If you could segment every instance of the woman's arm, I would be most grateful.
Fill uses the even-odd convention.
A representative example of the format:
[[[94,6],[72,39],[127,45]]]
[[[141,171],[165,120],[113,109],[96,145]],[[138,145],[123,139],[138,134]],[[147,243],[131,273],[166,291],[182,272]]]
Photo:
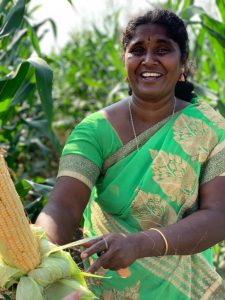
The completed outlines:
[[[176,223],[160,229],[168,241],[168,250],[167,255],[188,255],[200,252],[225,239],[225,177],[217,177],[201,187],[199,192],[200,204],[199,210]],[[95,272],[101,267],[117,270],[128,266],[139,258],[151,256],[159,256],[165,254],[165,242],[162,237],[157,231],[151,230],[147,230],[133,235],[115,234],[105,235],[108,246],[108,250],[90,267],[90,272]],[[83,252],[82,259],[95,253],[106,250],[104,240],[99,238],[89,243],[90,247]]]
[[[62,176],[64,177],[59,177],[51,195],[48,203],[41,212],[37,219],[36,224],[37,225],[42,227],[46,233],[50,241],[57,244],[64,244],[70,242],[74,233],[74,232],[79,225],[85,208],[88,202],[90,195],[90,189],[83,183],[76,179],[70,177]]]
[[[178,222],[163,229],[163,233],[167,236],[168,242],[170,246],[168,254],[186,255],[200,252],[208,248],[225,239],[225,176],[217,177],[216,178],[205,184],[200,188],[199,193],[200,205],[199,210]]]

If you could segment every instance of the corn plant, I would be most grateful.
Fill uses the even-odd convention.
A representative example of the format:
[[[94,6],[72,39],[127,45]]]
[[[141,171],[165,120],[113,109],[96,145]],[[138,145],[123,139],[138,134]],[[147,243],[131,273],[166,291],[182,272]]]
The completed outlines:
[[[191,54],[190,57],[195,67],[195,73],[193,80],[197,94],[209,101],[215,108],[219,110],[221,114],[225,116],[225,97],[224,93],[225,89],[225,76],[224,72],[225,64],[225,55],[224,51],[225,45],[225,4],[224,0],[215,0],[215,7],[216,14],[212,16],[208,14],[208,13],[204,8],[196,6],[196,1],[192,0],[184,0],[182,1],[167,1],[165,4],[166,7],[172,9],[180,15],[182,19],[186,22],[190,37]]]
[[[0,5],[0,59],[1,63],[0,70],[0,146],[7,150],[7,161],[13,177],[17,185],[20,192],[24,196],[28,193],[30,184],[23,179],[30,179],[39,183],[52,176],[61,148],[52,128],[53,111],[52,88],[53,74],[46,61],[48,59],[42,55],[39,44],[38,31],[42,23],[31,26],[30,21],[31,14],[28,7],[30,1],[18,0],[14,5],[14,1],[8,0],[3,0]],[[39,200],[43,199],[43,195],[38,194],[33,187],[32,192],[35,196],[39,195]],[[47,158],[50,152],[53,159],[52,161]],[[51,22],[55,32],[55,26],[52,20],[45,20]],[[37,210],[34,216],[31,212],[31,217],[35,217],[38,212]],[[37,207],[42,201],[35,202]],[[34,202],[32,206],[34,209]]]
[[[54,126],[63,145],[66,138],[73,127],[87,115],[127,95],[127,85],[125,79],[125,73],[122,58],[122,51],[120,43],[121,32],[118,22],[118,13],[107,17],[105,23],[105,30],[101,30],[94,25],[92,31],[85,31],[81,33],[76,33],[62,50],[59,55],[52,54],[53,62],[52,67],[55,77],[54,99],[56,99],[55,104],[55,117]]]

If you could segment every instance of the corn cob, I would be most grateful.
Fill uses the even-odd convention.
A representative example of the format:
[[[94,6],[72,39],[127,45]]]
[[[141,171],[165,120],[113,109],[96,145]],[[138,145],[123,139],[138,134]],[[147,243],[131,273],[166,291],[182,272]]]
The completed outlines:
[[[26,273],[35,268],[41,262],[41,258],[38,241],[32,232],[24,211],[23,206],[17,193],[10,175],[1,150],[0,152],[0,257],[9,265],[17,268]]]

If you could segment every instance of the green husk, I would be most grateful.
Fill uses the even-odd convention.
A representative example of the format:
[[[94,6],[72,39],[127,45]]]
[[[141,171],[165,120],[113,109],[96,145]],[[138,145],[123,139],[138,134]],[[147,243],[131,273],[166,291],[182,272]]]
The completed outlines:
[[[83,293],[80,299],[81,300],[89,300],[93,299],[93,294],[86,288],[74,280],[63,279],[55,283],[45,290],[45,300],[52,300],[52,299],[56,300],[60,300],[67,295],[71,293],[75,290],[79,290]]]
[[[7,289],[11,287],[13,284],[17,283],[20,278],[24,275],[24,273],[17,269],[9,266],[3,261],[0,258],[0,287]]]
[[[88,290],[84,276],[84,275],[78,267],[68,252],[63,251],[57,246],[49,242],[45,234],[41,228],[32,226],[32,231],[38,239],[40,244],[41,260],[41,264],[35,269],[26,274],[18,269],[10,267],[2,260],[0,260],[0,287],[1,287],[7,290],[15,284],[17,285],[16,294],[16,300],[59,300],[76,290],[82,290],[83,294],[81,300],[87,300],[96,299],[92,292]]]
[[[20,280],[17,286],[16,293],[16,299],[30,300],[32,299],[39,300],[43,300],[43,287],[42,287],[38,284],[31,278],[24,276],[20,279]]]

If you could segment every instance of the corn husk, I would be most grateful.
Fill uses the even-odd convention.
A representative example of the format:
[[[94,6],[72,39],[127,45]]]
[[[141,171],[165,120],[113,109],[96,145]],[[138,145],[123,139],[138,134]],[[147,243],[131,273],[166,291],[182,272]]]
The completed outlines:
[[[87,300],[96,299],[96,297],[88,290],[85,279],[83,274],[68,252],[63,251],[57,246],[48,241],[46,236],[41,228],[33,226],[31,226],[33,233],[39,239],[41,258],[41,264],[36,268],[27,273],[25,273],[18,269],[8,265],[0,258],[0,287],[1,287],[7,290],[15,284],[17,285],[16,292],[16,300],[59,300],[76,290],[82,290],[83,294],[80,300]]]
[[[61,289],[60,296],[65,297],[70,292],[74,291],[75,287],[83,290],[83,297],[80,299],[94,299],[94,296],[87,288],[84,276],[69,254],[59,247],[49,242],[45,234],[41,228],[30,225],[25,213],[21,202],[15,188],[3,156],[3,151],[0,147],[0,187],[1,191],[0,204],[0,229],[0,292],[12,295],[12,298],[18,300],[43,300],[50,299],[48,293],[53,293],[54,289]],[[56,292],[50,300],[61,300]]]

